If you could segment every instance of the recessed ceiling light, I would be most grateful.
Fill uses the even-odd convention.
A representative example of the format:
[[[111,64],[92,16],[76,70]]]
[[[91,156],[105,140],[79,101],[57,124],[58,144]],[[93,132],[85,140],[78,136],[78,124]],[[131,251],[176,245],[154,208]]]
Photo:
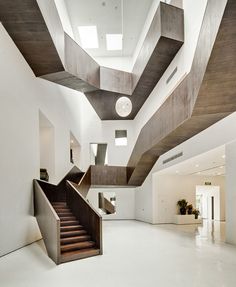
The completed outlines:
[[[199,167],[199,164],[196,164],[195,166],[196,168]]]
[[[122,50],[123,46],[123,35],[121,34],[106,34],[106,40],[107,50]]]
[[[118,99],[115,106],[116,111],[118,115],[122,117],[126,117],[131,113],[132,109],[132,103],[130,99],[126,97],[122,97]]]
[[[178,174],[179,172],[177,169],[176,173]]]
[[[223,160],[225,157],[225,155],[222,155]]]
[[[223,169],[224,167],[225,166],[220,166],[220,169]]]
[[[98,40],[97,27],[95,26],[80,26],[78,27],[81,43],[82,47],[85,49],[94,49],[99,47],[98,44]]]

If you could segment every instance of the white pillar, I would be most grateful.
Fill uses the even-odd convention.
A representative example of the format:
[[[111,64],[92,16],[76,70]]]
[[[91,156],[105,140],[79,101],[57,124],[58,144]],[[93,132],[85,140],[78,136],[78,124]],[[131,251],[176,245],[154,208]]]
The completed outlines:
[[[236,141],[233,142],[226,145],[226,242],[228,243],[235,244],[236,246]]]

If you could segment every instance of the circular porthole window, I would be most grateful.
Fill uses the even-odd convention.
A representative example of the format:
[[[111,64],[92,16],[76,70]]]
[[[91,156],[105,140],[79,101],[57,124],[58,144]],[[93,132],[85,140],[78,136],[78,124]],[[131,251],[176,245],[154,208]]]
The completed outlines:
[[[115,108],[118,115],[122,117],[126,117],[131,113],[132,109],[132,104],[131,100],[127,97],[122,97],[117,100]]]

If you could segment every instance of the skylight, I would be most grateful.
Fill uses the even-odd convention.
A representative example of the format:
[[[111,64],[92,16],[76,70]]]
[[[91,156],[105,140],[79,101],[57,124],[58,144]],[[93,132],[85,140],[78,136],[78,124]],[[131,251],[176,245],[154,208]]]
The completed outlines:
[[[97,27],[95,26],[80,26],[78,27],[81,43],[82,47],[85,49],[95,49],[99,47],[98,42],[98,38]]]
[[[123,35],[121,34],[106,34],[106,38],[107,50],[122,50],[123,46]]]

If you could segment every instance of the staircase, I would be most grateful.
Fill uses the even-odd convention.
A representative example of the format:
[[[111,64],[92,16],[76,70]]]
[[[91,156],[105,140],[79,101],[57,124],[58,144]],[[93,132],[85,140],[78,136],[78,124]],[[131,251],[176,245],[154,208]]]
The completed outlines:
[[[91,236],[87,232],[85,229],[79,222],[73,214],[70,209],[65,202],[53,202],[52,205],[60,219],[60,238],[61,262],[65,262],[77,259],[80,259],[89,257],[99,255],[100,251],[95,246],[95,242],[91,240]]]

